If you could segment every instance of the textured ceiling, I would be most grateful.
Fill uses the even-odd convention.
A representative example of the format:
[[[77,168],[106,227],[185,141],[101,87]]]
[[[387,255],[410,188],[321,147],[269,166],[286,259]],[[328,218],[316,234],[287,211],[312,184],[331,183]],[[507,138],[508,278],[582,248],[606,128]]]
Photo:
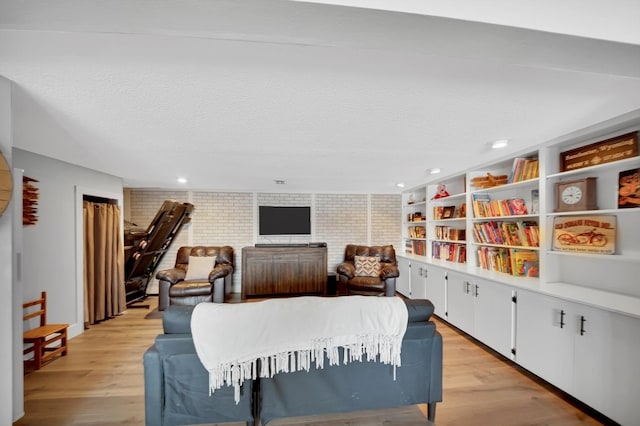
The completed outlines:
[[[188,177],[187,188],[230,191],[397,192],[396,181],[416,185],[428,179],[425,170],[439,166],[445,175],[503,156],[640,107],[640,43],[633,43],[635,34],[616,34],[617,38],[633,42],[622,43],[432,16],[289,1],[33,1],[28,0],[0,5],[0,75],[14,81],[14,146],[118,176],[130,187],[177,188],[176,177]],[[488,142],[505,137],[512,140],[507,152],[489,152]],[[276,187],[274,179],[288,182]]]

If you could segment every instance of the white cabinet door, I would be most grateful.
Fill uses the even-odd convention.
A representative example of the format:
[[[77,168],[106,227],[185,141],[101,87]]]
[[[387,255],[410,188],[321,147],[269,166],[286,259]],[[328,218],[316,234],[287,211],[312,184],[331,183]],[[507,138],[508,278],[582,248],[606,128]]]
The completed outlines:
[[[611,366],[613,352],[617,349],[611,346],[611,313],[581,305],[566,303],[569,307],[569,328],[572,334],[574,350],[573,366],[574,370],[572,395],[599,411],[605,412],[610,403],[610,393],[602,391],[608,389],[613,390],[615,386],[611,382],[613,372]]]
[[[612,389],[608,394],[607,407],[602,411],[621,425],[640,425],[640,405],[637,400],[637,395],[640,395],[640,364],[637,359],[640,352],[640,319],[613,313],[611,315],[610,328],[606,331],[609,338],[607,343],[610,352],[606,366],[608,377],[606,381],[607,389]],[[592,331],[591,325],[585,325],[587,334]]]
[[[561,389],[571,393],[572,384],[573,338],[571,327],[569,323],[567,302],[562,300],[523,290],[518,290],[517,299],[516,332],[516,361],[525,368]]]
[[[640,368],[637,358],[640,347],[640,320],[579,304],[574,304],[572,316],[575,323],[574,336],[574,357],[573,362],[574,370],[572,395],[597,410],[623,425],[640,424],[640,409],[636,396],[640,394]]]
[[[514,291],[511,287],[485,280],[475,278],[472,282],[472,287],[471,291],[474,298],[474,337],[508,358],[512,358],[513,322],[514,313],[512,300]]]
[[[398,257],[397,262],[399,270],[399,276],[396,280],[396,291],[407,297],[410,297],[411,291],[410,276],[411,278],[411,261],[408,259],[402,257]]]
[[[474,335],[474,299],[471,291],[472,289],[471,277],[454,271],[448,271],[447,296],[447,321],[470,335]]]
[[[414,299],[426,299],[426,282],[428,271],[428,267],[426,263],[416,261],[412,261],[411,292],[411,297]]]
[[[637,360],[637,355],[640,351],[640,320],[627,316],[531,292],[518,291],[517,314],[517,362],[532,372],[621,424],[626,425],[640,424],[640,406],[637,402],[637,396],[640,392],[640,365]]]
[[[425,279],[426,269],[426,264],[416,261],[411,261],[411,298],[414,299],[420,298],[424,298]]]
[[[430,300],[434,305],[434,313],[442,319],[446,319],[446,300],[447,278],[447,271],[444,269],[430,264],[427,268],[425,291],[425,298]]]

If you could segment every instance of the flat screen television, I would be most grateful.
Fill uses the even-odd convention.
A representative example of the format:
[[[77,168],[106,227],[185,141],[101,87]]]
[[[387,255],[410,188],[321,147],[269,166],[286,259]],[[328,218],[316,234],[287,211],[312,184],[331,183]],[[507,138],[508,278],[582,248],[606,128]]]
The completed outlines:
[[[272,235],[311,235],[310,206],[297,207],[291,206],[259,206],[259,235],[263,236]]]

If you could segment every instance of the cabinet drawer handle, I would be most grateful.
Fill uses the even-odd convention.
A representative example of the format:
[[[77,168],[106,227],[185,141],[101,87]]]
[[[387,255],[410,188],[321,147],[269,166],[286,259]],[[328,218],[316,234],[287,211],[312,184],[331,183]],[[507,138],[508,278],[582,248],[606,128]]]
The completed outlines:
[[[479,295],[479,287],[476,283],[475,288],[475,297],[478,297]]]
[[[564,310],[561,310],[560,313],[560,328],[563,328],[565,324],[564,322],[564,318],[565,314]]]
[[[586,323],[586,319],[585,317],[581,315],[580,320],[581,323],[580,328],[580,334],[581,336],[585,334],[586,332],[585,328],[584,327],[585,321]]]
[[[470,288],[469,290],[470,284],[468,281],[465,281],[465,293],[468,294],[470,293]]]

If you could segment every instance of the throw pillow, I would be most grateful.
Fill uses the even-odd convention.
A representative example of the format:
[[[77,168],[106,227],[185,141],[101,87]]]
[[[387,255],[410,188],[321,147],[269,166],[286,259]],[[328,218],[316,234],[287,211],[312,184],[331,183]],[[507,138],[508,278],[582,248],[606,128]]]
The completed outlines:
[[[190,256],[186,275],[185,280],[207,280],[211,271],[212,271],[215,265],[216,256]]]
[[[355,263],[355,276],[372,277],[378,277],[381,269],[380,260],[378,257],[356,256],[354,257]]]

